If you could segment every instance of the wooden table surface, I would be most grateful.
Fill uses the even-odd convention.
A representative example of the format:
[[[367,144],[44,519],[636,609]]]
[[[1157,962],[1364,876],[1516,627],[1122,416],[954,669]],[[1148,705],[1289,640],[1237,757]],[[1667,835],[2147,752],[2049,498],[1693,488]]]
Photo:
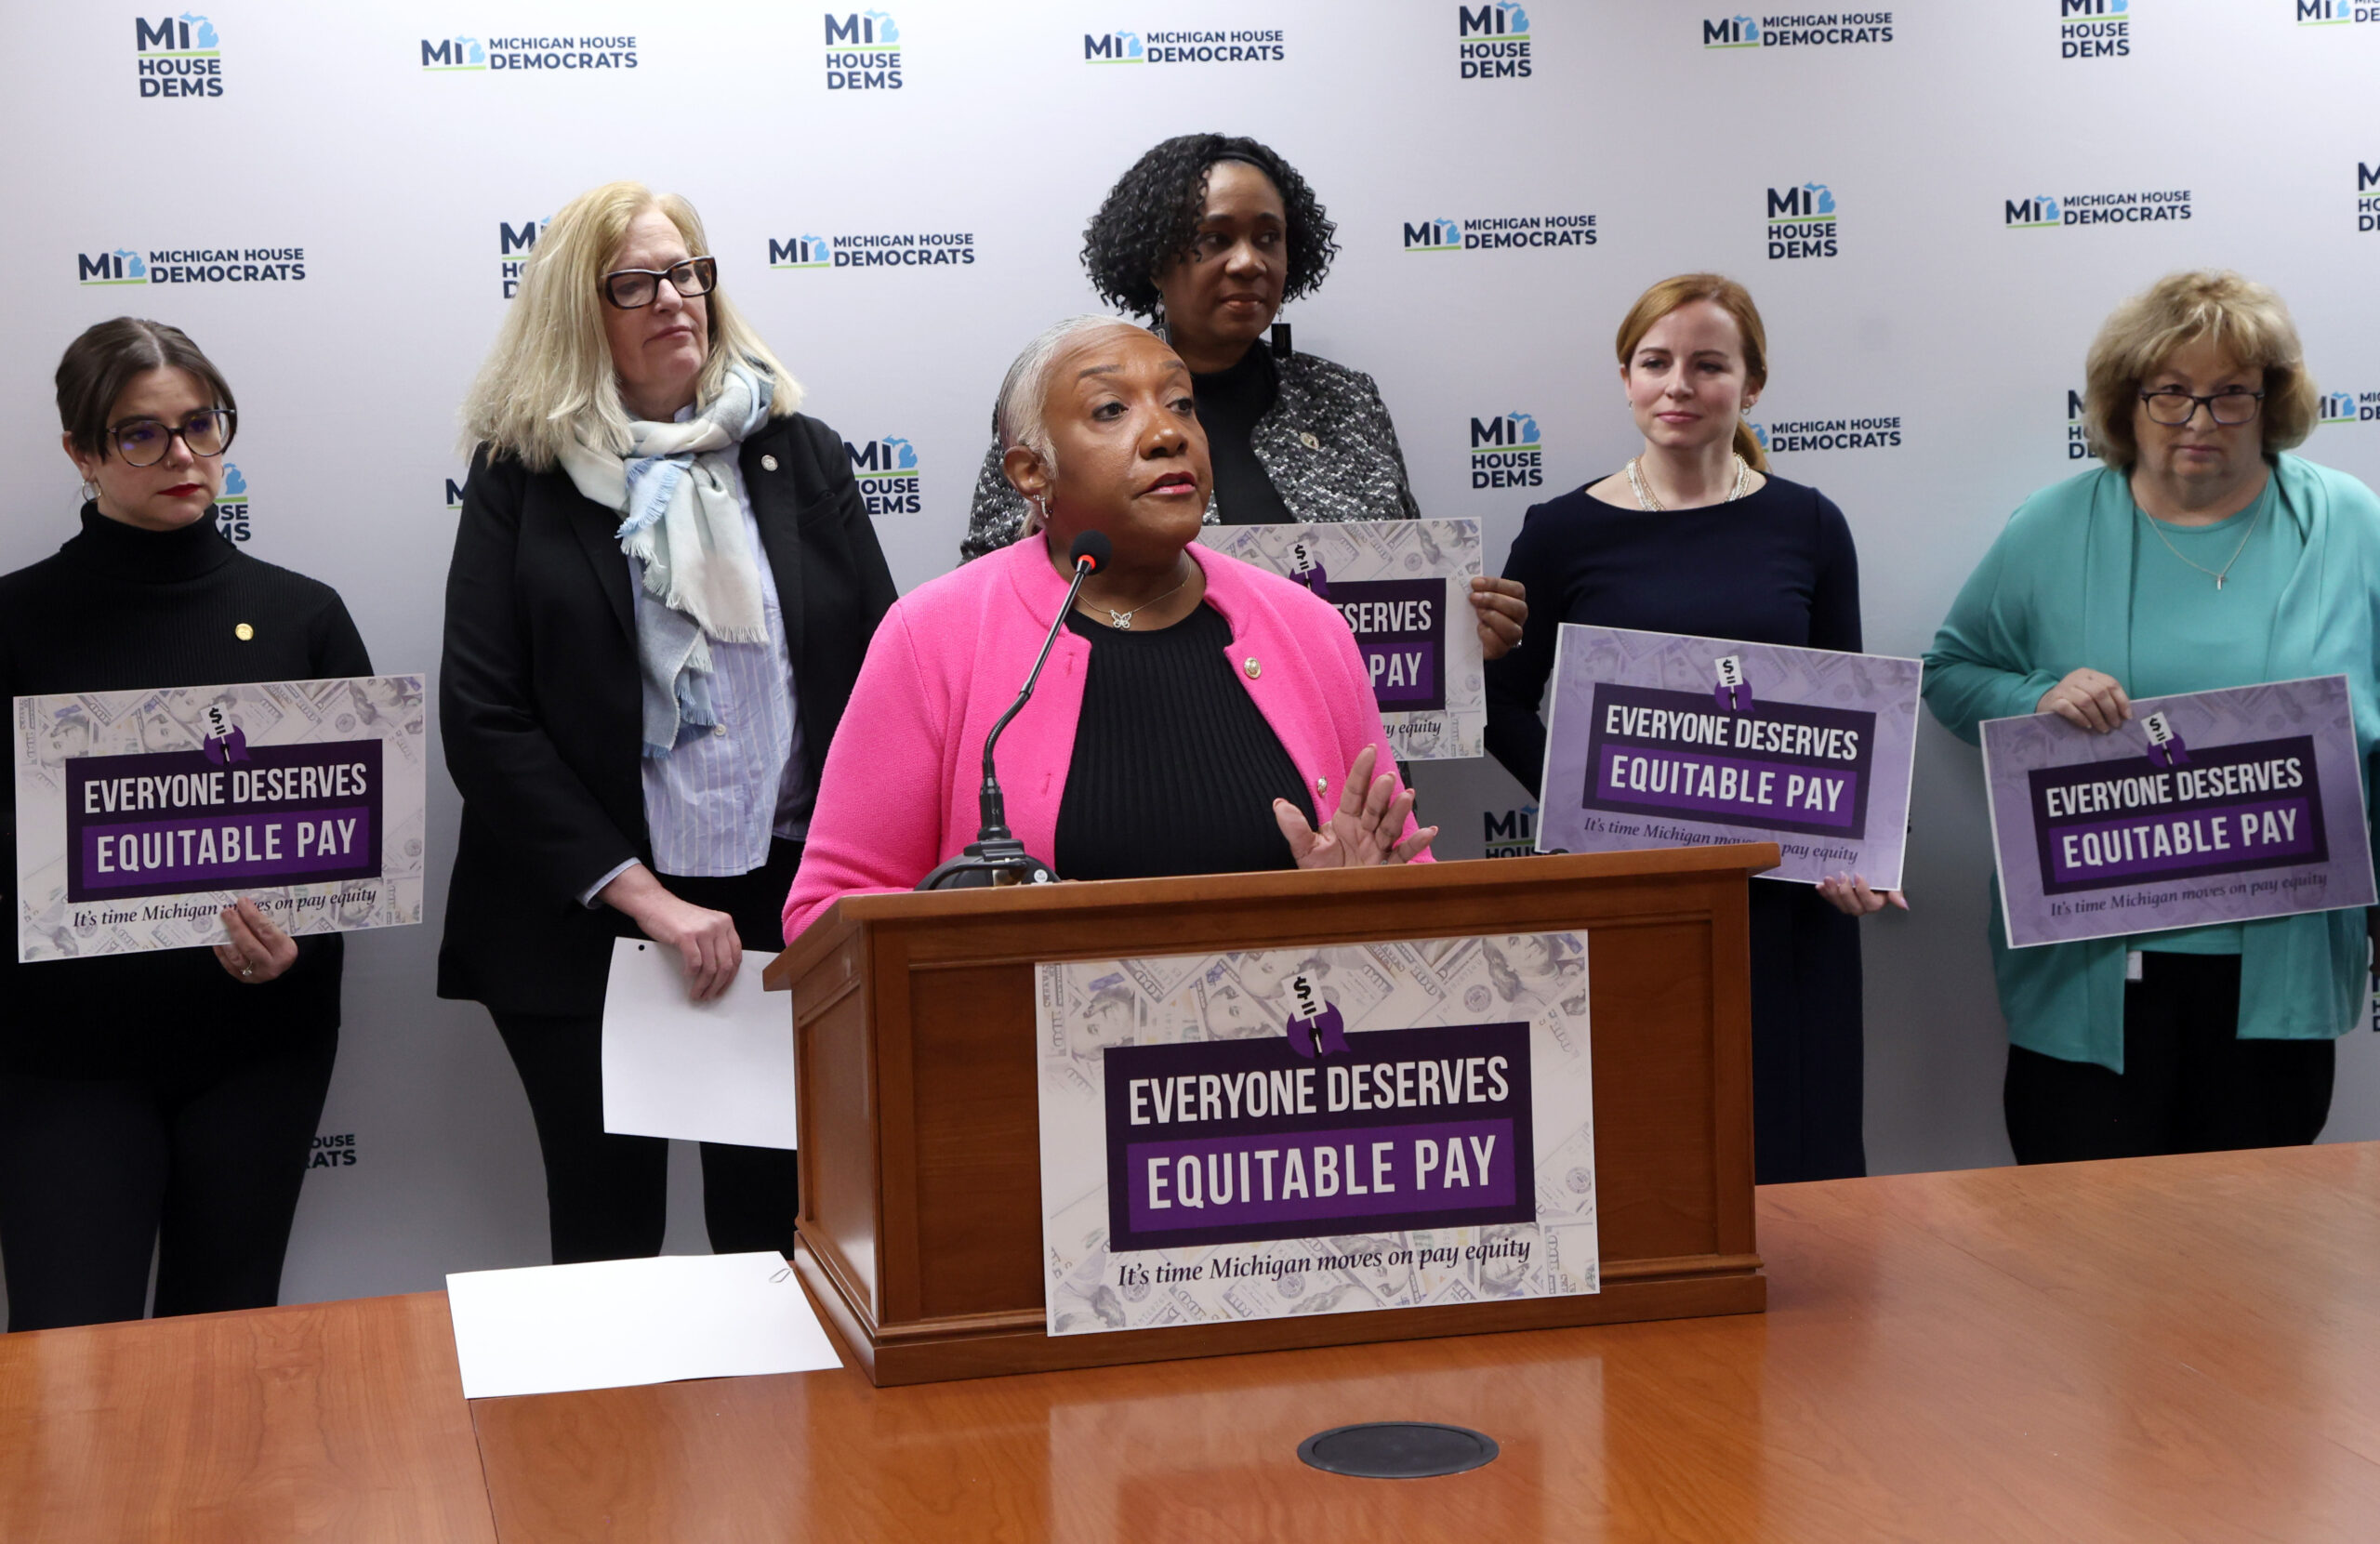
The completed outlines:
[[[1287,1353],[877,1391],[850,1371],[477,1402],[466,1417],[439,1295],[0,1339],[0,1537],[33,1539],[487,1539],[527,1540],[1416,1539],[2012,1540],[2375,1539],[2380,1526],[2380,1144],[1902,1177],[1764,1190],[1758,1222],[1772,1285],[1768,1314]],[[1293,1449],[1315,1430],[1378,1418],[1452,1421],[1488,1431],[1503,1447],[1498,1461],[1465,1475],[1419,1482],[1360,1482],[1304,1469]]]

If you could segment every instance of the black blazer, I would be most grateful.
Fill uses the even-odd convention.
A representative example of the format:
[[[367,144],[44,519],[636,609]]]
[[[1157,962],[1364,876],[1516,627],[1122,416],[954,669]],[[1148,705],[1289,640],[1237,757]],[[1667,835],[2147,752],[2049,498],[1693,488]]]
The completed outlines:
[[[512,457],[490,459],[483,447],[469,472],[447,590],[440,703],[446,762],[465,802],[440,956],[439,996],[480,1000],[497,1011],[552,1014],[600,1013],[614,939],[635,931],[625,916],[579,903],[585,890],[628,858],[651,862],[641,781],[641,696],[629,568],[614,534],[619,516],[582,495],[563,469],[532,472]],[[795,678],[803,749],[814,785],[876,627],[897,594],[840,437],[814,418],[777,417],[743,441],[739,462],[779,594]]]

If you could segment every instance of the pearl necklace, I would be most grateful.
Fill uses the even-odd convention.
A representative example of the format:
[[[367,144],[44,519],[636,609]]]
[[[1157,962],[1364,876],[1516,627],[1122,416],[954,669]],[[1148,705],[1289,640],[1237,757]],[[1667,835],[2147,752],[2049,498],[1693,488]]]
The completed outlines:
[[[1633,457],[1626,463],[1625,471],[1630,486],[1641,508],[1651,512],[1665,512],[1665,507],[1654,496],[1640,472],[1639,464],[1642,457]],[[1751,473],[1748,464],[1739,454],[1734,456],[1737,473],[1732,489],[1723,502],[1733,502],[1745,496]]]

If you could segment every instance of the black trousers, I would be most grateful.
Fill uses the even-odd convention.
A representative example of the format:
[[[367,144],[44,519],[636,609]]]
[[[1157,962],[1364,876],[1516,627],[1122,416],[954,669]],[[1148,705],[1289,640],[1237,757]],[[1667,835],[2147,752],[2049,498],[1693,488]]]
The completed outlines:
[[[276,1302],[293,1217],[336,1056],[336,1028],[229,1069],[187,1069],[138,1079],[99,1081],[0,1074],[0,1237],[11,1332],[142,1318],[153,1250],[157,1268],[155,1312],[161,1316],[271,1306]]]
[[[1808,885],[1756,880],[1751,885],[1750,919],[1755,1179],[1762,1184],[1859,1177],[1866,1173],[1863,1128],[1863,1012],[1859,921],[1837,911]]]
[[[531,1103],[546,1170],[552,1257],[556,1263],[654,1256],[660,1251],[667,1224],[667,1142],[659,1138],[615,1135],[603,1131],[600,1016],[501,1013],[493,1015]],[[710,1245],[719,1253],[793,1250],[798,1203],[795,1152],[703,1142],[701,1146],[705,1220]],[[774,956],[782,946],[782,908],[800,859],[800,844],[779,840],[764,868],[723,879],[661,876],[664,885],[685,901],[734,916],[743,947]]]
[[[2334,1088],[2335,1044],[2330,1040],[2241,1039],[2237,1034],[2241,983],[2240,957],[2153,953],[2143,954],[2143,979],[2125,985],[2123,1074],[2012,1046],[2003,1095],[2007,1128],[2017,1161],[2025,1164],[2310,1144],[2326,1124]]]

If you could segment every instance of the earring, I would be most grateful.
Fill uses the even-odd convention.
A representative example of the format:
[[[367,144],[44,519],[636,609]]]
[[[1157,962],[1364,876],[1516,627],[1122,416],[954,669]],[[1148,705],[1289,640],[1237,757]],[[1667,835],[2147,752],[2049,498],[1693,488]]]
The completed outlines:
[[[96,502],[99,493],[97,485],[88,479],[85,479],[80,485],[83,500],[87,503]]]

